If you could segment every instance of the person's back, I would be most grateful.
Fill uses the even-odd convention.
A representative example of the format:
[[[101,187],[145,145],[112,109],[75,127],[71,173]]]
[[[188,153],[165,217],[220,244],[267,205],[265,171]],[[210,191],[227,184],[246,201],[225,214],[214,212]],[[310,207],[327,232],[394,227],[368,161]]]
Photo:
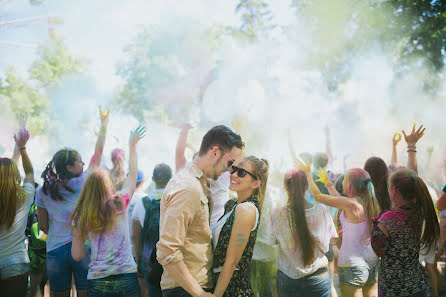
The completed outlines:
[[[12,225],[9,229],[5,226],[0,226],[0,267],[14,263],[18,259],[28,259],[25,243],[25,231],[27,223],[29,210],[33,201],[35,191],[34,184],[26,183],[22,186],[26,193],[24,204],[19,208],[18,208]]]
[[[64,200],[57,200],[52,197],[49,191],[45,194],[43,187],[41,187],[37,190],[36,197],[36,204],[38,207],[45,208],[48,213],[49,223],[49,227],[47,239],[47,253],[72,241],[71,229],[69,222],[70,217],[79,197],[83,185],[89,173],[88,171],[84,171],[79,177],[73,178],[68,181],[67,184],[73,191],[69,191],[64,188],[60,188],[59,191]]]
[[[342,226],[343,233],[343,237],[338,259],[338,265],[339,267],[368,266],[364,259],[364,251],[370,236],[369,225],[367,219],[359,223],[353,223],[345,216],[345,212],[343,210],[340,215],[340,219]]]
[[[380,217],[379,221],[387,230],[389,233],[387,240],[387,245],[384,253],[377,253],[381,258],[381,263],[379,283],[381,289],[389,296],[409,296],[418,292],[425,288],[427,283],[427,279],[425,271],[419,260],[420,249],[419,242],[416,231],[412,226],[407,215],[397,210],[384,212]],[[378,224],[378,219],[374,221]],[[404,286],[399,285],[404,283]]]
[[[129,197],[125,193],[123,197],[126,204],[126,211],[116,216],[116,224],[113,229],[105,233],[100,233],[89,238],[91,250],[90,262],[90,266],[87,277],[89,279],[105,278],[111,275],[122,274],[137,268],[131,252],[129,229],[128,230],[127,215]]]
[[[277,239],[279,247],[279,252],[277,258],[277,267],[291,278],[296,279],[313,273],[320,268],[328,265],[328,261],[325,255],[322,251],[328,251],[330,239],[337,236],[335,228],[327,207],[320,204],[315,204],[305,210],[305,217],[310,231],[318,246],[315,251],[316,257],[313,263],[309,266],[305,266],[302,260],[302,248],[296,242],[289,224],[290,218],[290,210],[286,206],[281,208],[275,209],[271,217],[272,227],[272,231],[275,235]]]
[[[29,259],[25,244],[25,231],[27,224],[28,214],[35,193],[34,180],[34,170],[26,151],[26,144],[30,136],[28,132],[24,127],[19,130],[18,135],[14,135],[17,151],[20,151],[25,177],[23,181],[24,185],[20,186],[22,180],[16,164],[18,157],[15,153],[13,159],[5,158],[0,158],[0,290],[1,294],[7,294],[12,297],[22,297],[26,296],[29,269]]]

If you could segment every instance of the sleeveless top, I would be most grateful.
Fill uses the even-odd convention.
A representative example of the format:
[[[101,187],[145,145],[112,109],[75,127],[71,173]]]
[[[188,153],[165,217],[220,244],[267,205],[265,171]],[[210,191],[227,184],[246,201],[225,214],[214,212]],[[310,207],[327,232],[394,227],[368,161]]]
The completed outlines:
[[[339,253],[338,264],[339,267],[345,267],[368,266],[368,265],[364,259],[364,253],[365,249],[369,242],[370,234],[368,221],[367,219],[360,223],[353,223],[348,220],[345,215],[345,211],[341,211],[340,220],[342,224],[343,235],[341,248]]]
[[[248,241],[241,258],[236,268],[225,292],[224,297],[232,297],[237,296],[250,297],[254,297],[254,293],[249,282],[248,267],[251,261],[256,240],[258,227],[258,223],[260,216],[259,206],[256,195],[252,195],[243,202],[241,203],[245,203],[249,202],[254,204],[257,210],[256,222],[255,227],[250,233]],[[214,260],[213,265],[215,282],[218,278],[218,275],[225,262],[227,250],[229,243],[233,226],[235,219],[235,211],[232,211],[228,217],[223,216],[220,220],[226,220],[218,236],[218,240],[214,252]],[[229,200],[225,206],[225,214],[231,211],[236,206],[237,202],[234,200]]]

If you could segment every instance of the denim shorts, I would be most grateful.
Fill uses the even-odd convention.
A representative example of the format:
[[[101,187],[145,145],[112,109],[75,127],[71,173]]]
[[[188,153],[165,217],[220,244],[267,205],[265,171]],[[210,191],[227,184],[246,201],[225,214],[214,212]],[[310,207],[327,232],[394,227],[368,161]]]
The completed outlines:
[[[88,285],[87,278],[90,260],[90,255],[89,253],[82,259],[78,262],[73,259],[71,255],[71,242],[51,251],[47,252],[46,264],[47,272],[51,290],[57,292],[69,290],[71,288],[72,276],[74,276],[75,284],[77,290],[87,290]]]
[[[138,280],[138,273],[126,273],[124,274],[112,275],[104,278],[94,279],[89,279],[88,284],[87,297],[137,297],[139,285]]]
[[[277,292],[279,297],[309,296],[320,297],[329,297],[331,290],[331,284],[330,275],[326,267],[320,269],[314,273],[298,279],[293,279],[289,277],[280,270],[277,272],[276,279]]]
[[[374,285],[377,281],[379,267],[379,263],[372,266],[365,266],[343,267],[339,267],[339,280],[340,284],[345,285],[358,287],[369,286]]]
[[[6,280],[7,278],[28,274],[29,272],[29,263],[17,263],[19,264],[14,264],[6,266],[0,269],[0,279],[2,280]]]

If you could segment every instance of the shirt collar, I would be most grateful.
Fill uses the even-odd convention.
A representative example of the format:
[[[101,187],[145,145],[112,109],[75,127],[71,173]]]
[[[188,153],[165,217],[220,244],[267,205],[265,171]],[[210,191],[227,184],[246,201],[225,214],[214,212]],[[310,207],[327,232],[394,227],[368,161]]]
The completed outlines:
[[[199,179],[204,175],[204,171],[202,170],[192,162],[188,162],[186,166],[191,173],[197,178]]]

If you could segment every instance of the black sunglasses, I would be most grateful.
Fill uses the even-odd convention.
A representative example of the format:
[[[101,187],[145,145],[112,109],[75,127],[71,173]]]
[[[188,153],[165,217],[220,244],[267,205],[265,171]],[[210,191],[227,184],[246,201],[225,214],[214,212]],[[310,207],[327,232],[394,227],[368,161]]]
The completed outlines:
[[[248,174],[256,180],[257,180],[257,177],[255,175],[248,171],[244,169],[233,165],[231,169],[231,174],[235,174],[233,173],[237,172],[238,177],[243,178]]]

